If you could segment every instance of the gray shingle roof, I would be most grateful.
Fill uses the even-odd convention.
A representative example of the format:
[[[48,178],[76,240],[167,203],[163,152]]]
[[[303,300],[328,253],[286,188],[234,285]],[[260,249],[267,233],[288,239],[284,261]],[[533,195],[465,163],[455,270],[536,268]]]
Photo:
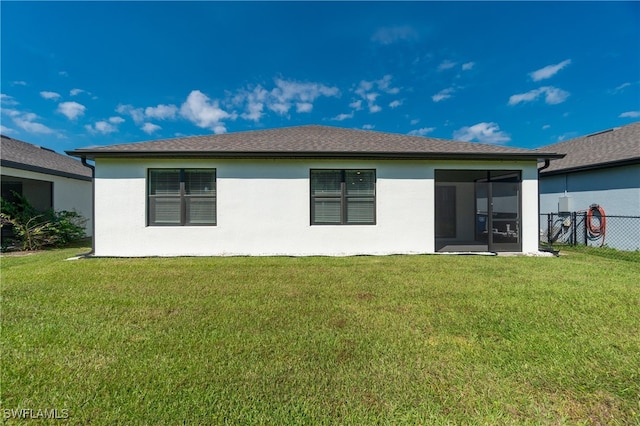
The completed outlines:
[[[7,167],[78,179],[90,181],[92,176],[90,169],[82,165],[81,162],[73,158],[55,152],[51,150],[18,140],[2,135],[0,149],[0,163],[3,167]]]
[[[554,144],[540,148],[540,150],[567,154],[564,158],[551,162],[551,166],[540,173],[549,174],[606,167],[616,165],[640,163],[640,121],[628,125]]]
[[[524,149],[485,144],[455,141],[406,135],[312,125],[294,127],[180,138],[79,149],[67,152],[71,155],[90,158],[115,156],[124,157],[146,157],[161,156],[184,157],[245,157],[262,158],[269,157],[292,158],[468,158],[519,158],[523,159],[554,158],[553,154]]]

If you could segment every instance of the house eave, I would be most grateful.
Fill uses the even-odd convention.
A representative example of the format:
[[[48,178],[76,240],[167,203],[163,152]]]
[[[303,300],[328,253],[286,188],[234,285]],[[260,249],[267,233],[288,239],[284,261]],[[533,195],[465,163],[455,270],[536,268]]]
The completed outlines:
[[[0,161],[0,165],[4,168],[10,168],[56,176],[80,180],[91,182],[92,178],[88,176],[62,171],[26,164],[2,159]]]
[[[418,152],[351,152],[347,151],[335,152],[320,152],[298,151],[283,152],[255,151],[251,152],[245,151],[144,151],[137,152],[125,151],[93,151],[76,150],[74,151],[65,151],[68,155],[91,160],[98,158],[166,158],[183,159],[200,158],[223,159],[349,159],[372,160],[377,159],[400,160],[479,160],[539,161],[547,159],[556,159],[563,158],[565,154],[547,153],[468,153],[434,152],[430,153]]]
[[[622,160],[606,162],[594,164],[577,166],[558,169],[547,171],[546,170],[541,172],[541,176],[549,176],[595,170],[600,169],[604,169],[616,167],[620,167],[630,165],[640,164],[640,157],[631,158]]]

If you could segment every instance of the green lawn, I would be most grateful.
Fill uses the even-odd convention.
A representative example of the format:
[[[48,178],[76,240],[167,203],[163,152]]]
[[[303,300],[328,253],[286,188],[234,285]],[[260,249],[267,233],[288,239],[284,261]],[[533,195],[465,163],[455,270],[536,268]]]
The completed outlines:
[[[23,256],[2,256],[1,407],[6,418],[10,409],[63,410],[73,424],[143,423],[148,424],[486,424],[636,424],[640,423],[640,257],[619,260],[565,249],[560,257],[406,256],[330,258],[176,258],[63,260],[82,250],[68,249]]]

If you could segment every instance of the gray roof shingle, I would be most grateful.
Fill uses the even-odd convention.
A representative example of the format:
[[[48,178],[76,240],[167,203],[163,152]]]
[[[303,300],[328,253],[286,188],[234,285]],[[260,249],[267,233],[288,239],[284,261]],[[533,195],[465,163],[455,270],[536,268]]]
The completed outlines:
[[[37,172],[71,178],[91,181],[92,174],[90,169],[82,165],[80,161],[65,155],[60,154],[48,149],[2,135],[0,149],[0,163],[3,167],[7,167]]]
[[[415,136],[314,125],[190,137],[78,149],[66,152],[74,156],[91,158],[116,156],[123,157],[148,157],[161,156],[184,157],[198,156],[203,157],[245,157],[262,158],[269,157],[292,158],[498,158],[520,158],[524,159],[547,158],[558,158],[552,153],[478,143],[463,142]]]
[[[548,152],[556,152],[566,154],[564,158],[551,162],[550,167],[542,171],[541,174],[551,174],[606,167],[616,165],[640,163],[640,121],[628,125],[546,146],[539,149]]]

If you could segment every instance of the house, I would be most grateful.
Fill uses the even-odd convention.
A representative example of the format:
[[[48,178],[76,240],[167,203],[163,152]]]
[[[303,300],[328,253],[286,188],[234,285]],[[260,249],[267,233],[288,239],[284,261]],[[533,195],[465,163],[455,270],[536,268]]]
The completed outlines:
[[[10,200],[15,199],[14,192],[24,197],[37,209],[43,211],[50,209],[71,211],[75,211],[88,220],[86,226],[87,234],[91,236],[92,204],[92,173],[90,169],[84,166],[76,159],[55,152],[51,150],[2,135],[0,148],[1,184],[1,195],[3,199]]]
[[[336,255],[433,253],[443,251],[538,252],[538,161],[561,157],[556,154],[508,147],[322,126],[295,127],[153,141],[73,150],[67,154],[95,161],[95,225],[94,254],[98,256]]]
[[[553,161],[549,167],[540,171],[540,213],[557,213],[562,216],[574,212],[588,212],[592,210],[606,217],[606,239],[594,239],[593,244],[598,245],[604,243],[611,247],[632,250],[640,249],[640,202],[640,121],[628,125],[569,140],[540,148],[541,151],[567,154],[564,158]]]

